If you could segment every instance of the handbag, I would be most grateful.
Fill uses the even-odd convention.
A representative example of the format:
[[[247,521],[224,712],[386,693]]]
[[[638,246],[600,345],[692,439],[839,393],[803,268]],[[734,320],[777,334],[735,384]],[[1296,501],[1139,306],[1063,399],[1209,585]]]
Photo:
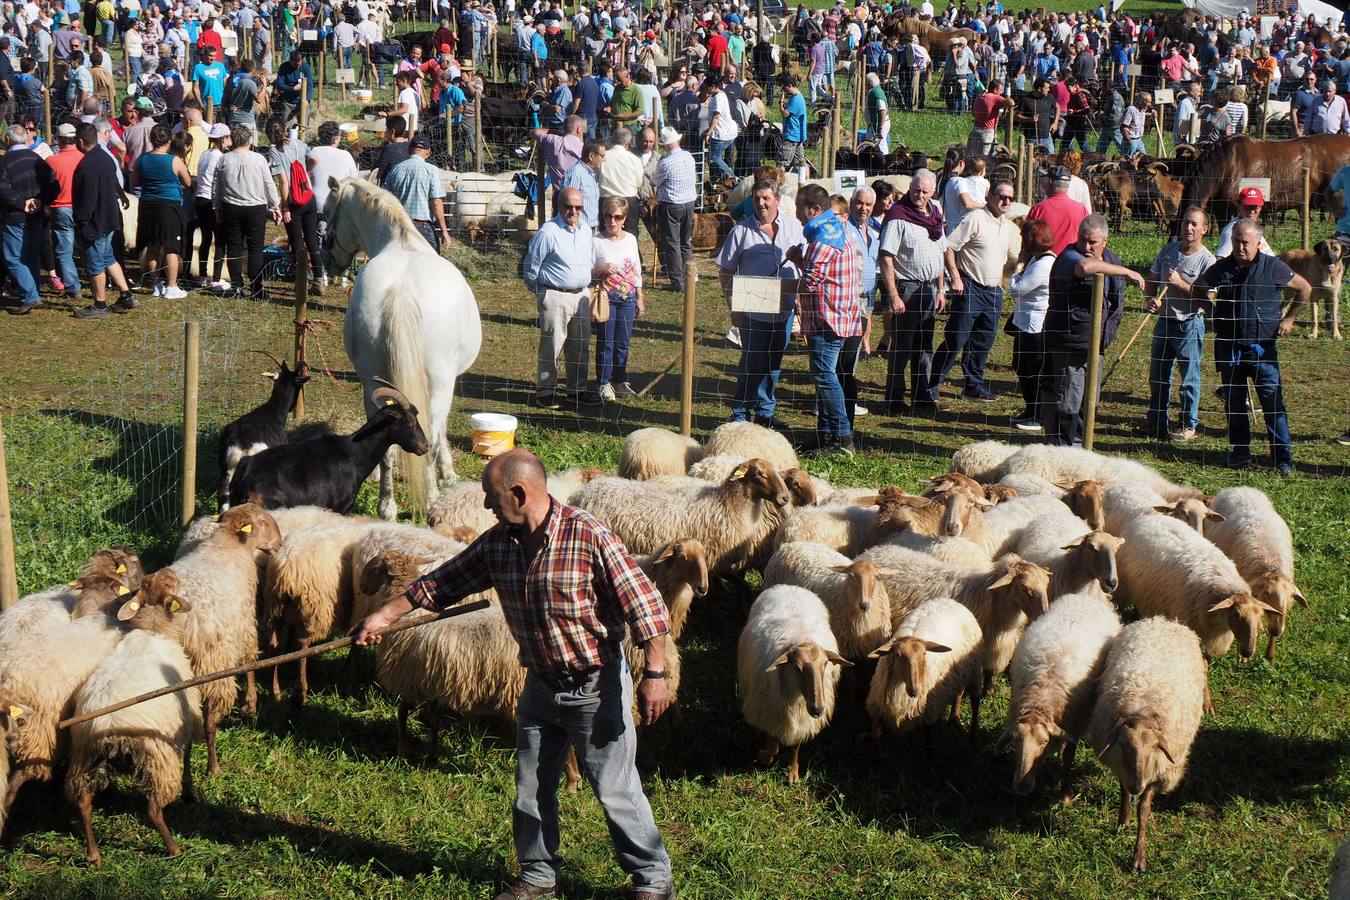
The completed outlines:
[[[601,324],[607,322],[610,315],[609,295],[607,290],[602,286],[596,286],[590,289],[589,302],[589,310],[592,323]]]

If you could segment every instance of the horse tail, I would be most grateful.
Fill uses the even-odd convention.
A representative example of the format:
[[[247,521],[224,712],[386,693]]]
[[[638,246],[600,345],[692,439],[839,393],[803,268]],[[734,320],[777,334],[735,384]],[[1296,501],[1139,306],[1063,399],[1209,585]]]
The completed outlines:
[[[424,432],[429,435],[430,388],[427,371],[426,350],[421,311],[410,286],[405,282],[399,282],[386,297],[383,336],[385,358],[389,365],[390,380],[419,411],[419,422]],[[400,451],[402,469],[406,476],[412,511],[425,513],[429,501],[428,482],[431,452],[420,456]]]

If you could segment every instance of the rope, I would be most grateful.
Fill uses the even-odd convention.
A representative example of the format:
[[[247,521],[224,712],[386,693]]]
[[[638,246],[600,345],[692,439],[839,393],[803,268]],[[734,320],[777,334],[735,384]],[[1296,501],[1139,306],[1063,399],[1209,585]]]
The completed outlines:
[[[324,319],[307,319],[303,322],[296,323],[296,328],[300,351],[300,359],[307,359],[306,352],[307,338],[312,334],[319,353],[323,371],[337,388],[343,391],[349,391],[355,389],[355,385],[346,385],[339,381],[333,374],[327,362],[323,347],[318,335],[319,327],[330,328],[335,324],[331,321]]]

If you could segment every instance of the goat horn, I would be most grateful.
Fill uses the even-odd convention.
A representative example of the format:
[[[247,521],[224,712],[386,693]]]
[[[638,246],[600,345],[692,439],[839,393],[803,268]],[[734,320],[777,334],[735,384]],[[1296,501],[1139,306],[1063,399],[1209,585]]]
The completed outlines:
[[[283,361],[275,355],[269,351],[253,349],[249,351],[257,354],[264,355],[273,361],[279,369],[285,365]]]
[[[411,401],[396,387],[385,379],[376,376],[372,379],[382,386],[375,389],[370,396],[371,402],[377,406],[386,398],[393,400],[401,406],[407,408],[412,406]]]

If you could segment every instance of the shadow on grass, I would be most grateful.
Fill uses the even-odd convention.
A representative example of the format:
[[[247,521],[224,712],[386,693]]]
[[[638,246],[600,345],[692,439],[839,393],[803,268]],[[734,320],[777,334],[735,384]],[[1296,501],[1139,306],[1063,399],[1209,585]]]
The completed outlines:
[[[1350,752],[1350,739],[1335,740],[1275,734],[1250,728],[1212,727],[1203,722],[1193,747],[1186,777],[1176,792],[1176,802],[1195,802],[1218,808],[1239,798],[1253,803],[1276,804],[1309,799],[1334,782]]]

